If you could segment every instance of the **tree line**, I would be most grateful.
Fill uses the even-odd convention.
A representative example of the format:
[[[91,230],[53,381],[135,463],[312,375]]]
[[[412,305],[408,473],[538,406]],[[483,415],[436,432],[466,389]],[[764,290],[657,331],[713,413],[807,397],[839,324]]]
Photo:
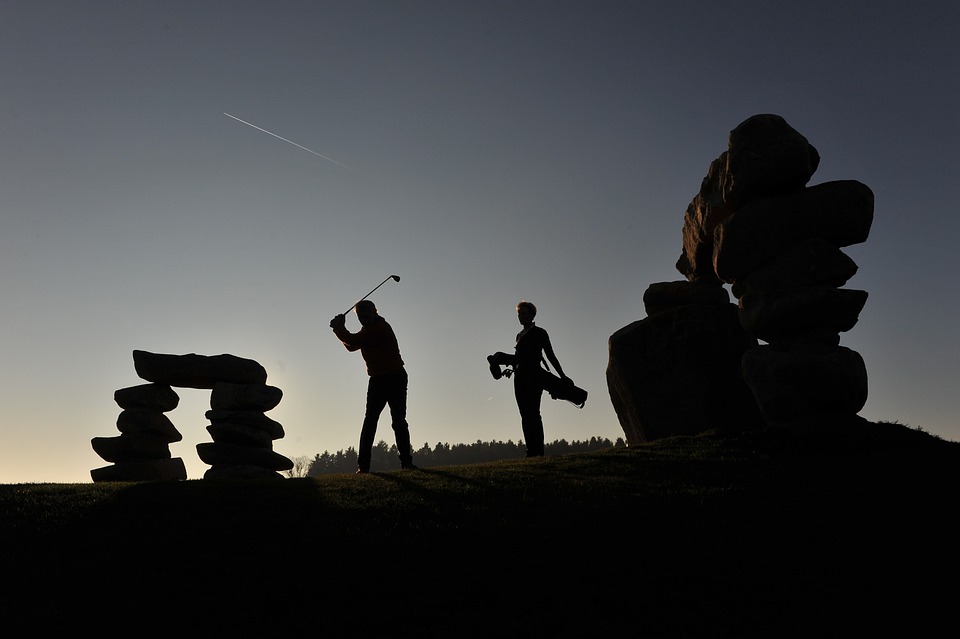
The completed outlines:
[[[426,443],[413,453],[415,464],[420,468],[481,463],[524,457],[526,448],[522,441],[496,441],[484,442],[479,440],[471,444],[456,444],[438,443],[432,448]],[[294,474],[314,477],[326,474],[353,473],[357,467],[357,449],[352,447],[332,453],[326,451],[322,454],[317,454],[313,459],[305,458],[298,459]],[[620,437],[614,442],[607,438],[592,437],[588,440],[575,440],[571,442],[561,439],[545,444],[545,455],[557,455],[587,452],[618,447],[626,447],[625,441]],[[395,444],[390,445],[381,439],[372,449],[371,467],[391,471],[397,467],[398,451]]]

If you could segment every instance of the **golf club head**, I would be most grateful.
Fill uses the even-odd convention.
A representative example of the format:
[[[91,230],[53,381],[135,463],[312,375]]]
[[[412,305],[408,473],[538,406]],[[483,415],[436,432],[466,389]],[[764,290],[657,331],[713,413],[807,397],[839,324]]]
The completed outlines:
[[[396,275],[391,275],[391,278],[396,282],[400,282],[400,276]]]

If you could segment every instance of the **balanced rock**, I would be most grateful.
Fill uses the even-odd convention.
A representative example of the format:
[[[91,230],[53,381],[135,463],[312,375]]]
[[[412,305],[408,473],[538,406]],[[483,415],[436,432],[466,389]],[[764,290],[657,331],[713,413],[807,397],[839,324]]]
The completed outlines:
[[[133,481],[178,480],[186,479],[186,472],[182,460],[173,458],[169,449],[169,443],[181,441],[183,437],[164,413],[176,408],[179,402],[179,397],[168,384],[150,383],[116,390],[114,394],[115,401],[123,409],[118,417],[116,425],[121,434],[116,437],[98,437],[91,440],[93,450],[106,461],[116,462],[112,465],[92,470],[91,475],[94,482],[107,481]]]
[[[747,332],[770,344],[780,338],[812,330],[827,330],[838,333],[849,331],[857,322],[868,296],[866,291],[825,287],[806,287],[793,289],[777,289],[745,295],[740,299],[739,312],[740,323]]]
[[[681,257],[675,266],[688,281],[652,284],[642,298],[649,317],[622,328],[610,337],[606,383],[629,445],[666,436],[755,423],[783,423],[817,415],[852,415],[864,407],[868,378],[860,355],[839,345],[840,334],[854,327],[867,300],[867,292],[841,288],[857,273],[857,265],[839,249],[866,241],[874,218],[874,193],[857,180],[838,180],[807,186],[820,163],[819,152],[780,116],[761,114],[747,119],[730,132],[727,150],[712,162],[684,216]],[[731,306],[724,284],[729,284],[738,304]]]
[[[283,397],[281,389],[263,384],[242,384],[219,382],[214,384],[210,399],[210,405],[212,410],[245,410],[268,411],[277,406]]]
[[[204,442],[196,445],[200,459],[211,466],[222,464],[242,466],[257,466],[267,469],[277,471],[289,470],[293,468],[293,461],[286,457],[274,451],[257,447],[241,446],[217,442]]]
[[[842,287],[858,272],[858,266],[854,261],[834,245],[819,238],[811,238],[766,262],[735,281],[731,288],[731,293],[738,299],[751,292],[762,292],[777,289],[786,289],[816,286]]]
[[[184,463],[180,458],[165,459],[126,461],[91,470],[91,477],[94,482],[158,481],[179,481],[186,480],[187,475]]]
[[[120,432],[129,434],[136,433],[148,433],[154,435],[168,443],[182,441],[182,435],[175,427],[169,418],[163,412],[155,410],[138,408],[136,409],[126,409],[118,415],[117,427]]]
[[[725,200],[734,207],[746,200],[800,188],[806,185],[819,166],[820,160],[819,154],[806,138],[787,123],[783,117],[773,114],[760,114],[749,117],[730,132],[728,147],[728,186],[725,192]]]
[[[149,433],[131,433],[113,437],[95,437],[90,441],[95,452],[106,461],[115,462],[171,458],[168,442],[165,437]]]
[[[644,307],[648,316],[661,312],[692,304],[721,305],[730,303],[730,296],[726,289],[717,283],[700,280],[693,282],[684,280],[680,281],[654,283],[649,285],[643,296]]]
[[[206,428],[215,441],[197,445],[198,454],[203,461],[213,467],[204,474],[204,478],[228,479],[253,479],[272,476],[276,471],[291,470],[294,462],[272,450],[272,441],[284,436],[283,430],[280,424],[265,416],[263,411],[269,410],[276,406],[282,396],[280,389],[265,385],[254,385],[217,383],[211,394],[211,410],[205,414],[212,421]]]
[[[90,471],[94,481],[143,481],[159,479],[187,479],[182,460],[172,458],[168,444],[182,440],[182,436],[164,413],[177,407],[180,399],[172,387],[211,389],[208,431],[215,441],[197,445],[198,454],[203,461],[216,467],[205,472],[205,477],[230,478],[283,477],[276,471],[293,469],[291,460],[273,451],[271,442],[284,436],[284,430],[279,423],[265,416],[264,412],[275,408],[282,398],[282,390],[266,384],[266,370],[256,361],[227,354],[209,356],[193,354],[173,355],[133,350],[136,373],[149,383],[117,390],[114,394],[115,401],[123,410],[117,419],[118,437],[95,437],[91,441],[94,452],[114,465]]]
[[[819,238],[837,247],[844,247],[866,241],[872,224],[874,211],[874,195],[870,188],[854,179],[824,183],[781,196],[754,200],[745,204],[714,228],[712,264],[715,275],[725,282],[732,283],[808,239]]]
[[[252,427],[266,432],[272,440],[280,439],[285,436],[284,429],[280,423],[268,417],[258,410],[227,410],[217,409],[207,411],[204,416],[214,424],[242,425]]]
[[[115,402],[123,409],[151,409],[166,412],[174,410],[178,405],[180,396],[168,385],[150,383],[116,390],[114,394]]]
[[[228,354],[209,356],[194,354],[179,355],[165,354],[157,354],[140,350],[134,350],[133,355],[136,372],[142,379],[159,384],[165,384],[170,386],[203,389],[212,389],[217,382],[244,384],[266,384],[267,372],[258,362]]]
[[[749,200],[792,191],[804,187],[818,168],[820,158],[816,149],[780,116],[771,114],[760,114],[747,119],[730,132],[727,150],[711,163],[699,191],[686,210],[682,232],[683,250],[676,268],[690,280],[716,280],[713,265],[713,244],[715,228]]]
[[[821,349],[787,350],[771,346],[759,346],[744,354],[742,362],[743,377],[751,388],[764,419],[769,423],[788,422],[813,414],[857,414],[864,406],[867,399],[867,373],[863,358],[855,351],[841,346]]]
[[[263,448],[271,448],[273,439],[267,431],[256,427],[240,424],[216,422],[210,424],[206,427],[214,442]]]

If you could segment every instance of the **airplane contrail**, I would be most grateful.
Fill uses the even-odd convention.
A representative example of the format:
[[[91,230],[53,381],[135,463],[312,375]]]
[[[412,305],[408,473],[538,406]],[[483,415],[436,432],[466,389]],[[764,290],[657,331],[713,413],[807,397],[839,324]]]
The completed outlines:
[[[253,128],[268,134],[279,139],[317,156],[351,170],[354,170],[350,167],[335,160],[285,138],[237,117],[223,111],[224,115]]]

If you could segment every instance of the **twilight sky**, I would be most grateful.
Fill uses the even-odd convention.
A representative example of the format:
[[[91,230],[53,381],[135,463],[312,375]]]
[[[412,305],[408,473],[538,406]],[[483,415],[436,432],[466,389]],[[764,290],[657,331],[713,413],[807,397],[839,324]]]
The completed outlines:
[[[871,392],[862,417],[904,423],[952,440],[960,439],[960,306],[952,283],[959,273],[960,206],[953,192],[960,170],[960,3],[949,1],[533,1],[106,1],[0,0],[0,483],[90,482],[89,470],[108,464],[90,448],[91,437],[119,435],[114,390],[139,384],[131,351],[236,355],[260,361],[285,398],[270,414],[287,432],[273,447],[290,458],[356,447],[367,381],[362,360],[332,337],[328,321],[391,274],[401,275],[371,297],[397,332],[410,376],[409,417],[413,445],[523,439],[510,381],[490,378],[484,356],[514,347],[517,300],[533,300],[567,374],[592,394],[584,409],[543,398],[546,440],[623,436],[606,389],[607,339],[614,331],[645,316],[641,295],[651,283],[683,279],[676,270],[684,211],[735,125],[757,113],[779,113],[817,148],[823,160],[810,184],[839,179],[859,179],[876,193],[875,219],[868,242],[844,250],[860,267],[846,287],[870,292],[858,324],[840,340],[866,360]],[[181,405],[168,415],[184,437],[170,448],[196,480],[208,467],[195,454],[206,433],[209,391],[178,389]],[[233,119],[238,118],[312,150],[313,154]],[[377,438],[394,441],[385,412]]]

